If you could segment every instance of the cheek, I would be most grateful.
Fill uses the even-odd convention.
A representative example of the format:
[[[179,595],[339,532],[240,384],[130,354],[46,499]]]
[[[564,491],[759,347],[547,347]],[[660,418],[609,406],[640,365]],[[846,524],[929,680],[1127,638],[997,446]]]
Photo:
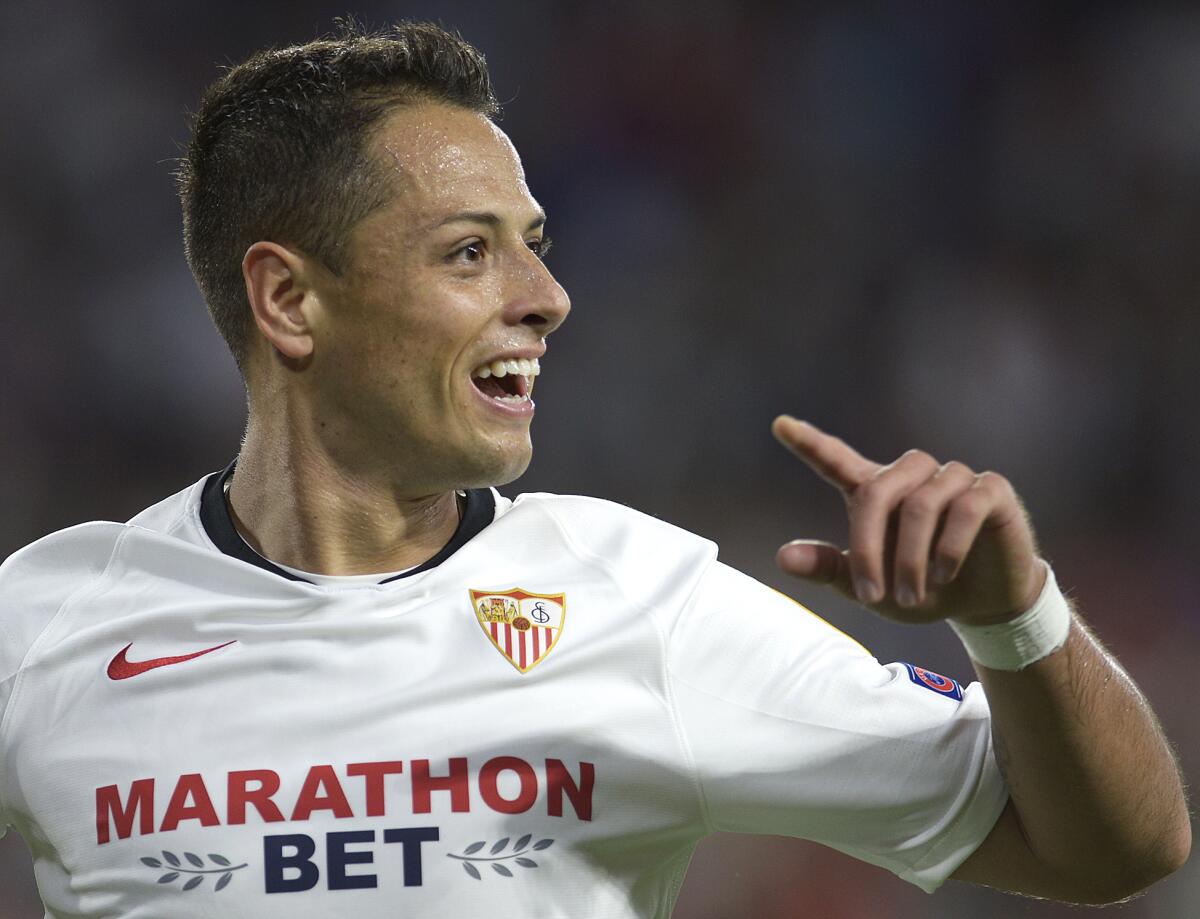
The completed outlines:
[[[395,283],[394,294],[379,295],[378,288],[389,288],[382,282],[356,318],[358,355],[345,348],[338,363],[357,363],[351,372],[367,387],[394,400],[396,391],[405,393],[413,409],[448,402],[460,407],[471,395],[469,362],[479,355],[479,345],[487,332],[489,294],[482,284],[437,278],[427,283],[410,275],[408,284]]]
[[[460,405],[465,403],[470,395],[469,363],[477,337],[474,330],[450,327],[445,323],[422,322],[399,325],[383,330],[371,347],[370,370],[380,384],[405,393],[413,407],[450,403]]]

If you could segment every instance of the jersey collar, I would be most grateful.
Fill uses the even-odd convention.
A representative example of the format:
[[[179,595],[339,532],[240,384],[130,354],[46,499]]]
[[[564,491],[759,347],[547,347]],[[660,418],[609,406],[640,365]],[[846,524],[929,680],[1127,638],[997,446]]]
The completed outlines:
[[[222,553],[294,581],[311,582],[276,565],[253,550],[238,533],[233,523],[225,497],[225,484],[235,470],[236,460],[220,472],[214,473],[207,478],[202,489],[200,504],[200,518],[206,534]],[[467,489],[464,513],[450,541],[436,554],[421,565],[380,581],[383,584],[410,577],[438,566],[483,530],[495,518],[495,498],[491,489]]]

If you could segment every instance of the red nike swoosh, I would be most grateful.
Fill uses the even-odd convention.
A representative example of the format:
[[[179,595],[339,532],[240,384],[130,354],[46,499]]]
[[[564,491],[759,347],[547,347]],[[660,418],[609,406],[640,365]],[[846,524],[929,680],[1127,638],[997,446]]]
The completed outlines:
[[[143,661],[129,661],[125,655],[132,646],[132,642],[123,648],[108,664],[107,674],[111,680],[121,680],[130,678],[160,667],[181,663],[215,651],[234,643],[236,639],[222,644],[190,654],[178,656],[156,658]]]

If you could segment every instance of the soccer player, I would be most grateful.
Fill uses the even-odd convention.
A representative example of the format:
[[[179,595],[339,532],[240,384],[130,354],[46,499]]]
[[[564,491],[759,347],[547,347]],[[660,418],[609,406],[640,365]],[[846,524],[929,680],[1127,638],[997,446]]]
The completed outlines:
[[[249,394],[248,430],[237,461],[122,524],[93,522],[50,535],[13,555],[0,572],[0,826],[15,826],[30,844],[48,917],[667,917],[695,843],[712,829],[788,834],[825,843],[931,890],[952,877],[1059,900],[1102,903],[1131,895],[1181,865],[1191,848],[1188,818],[1174,759],[1143,697],[1063,600],[1015,493],[1003,477],[913,451],[883,466],[806,423],[781,416],[774,435],[847,498],[849,547],[799,540],[781,548],[778,561],[791,574],[828,583],[880,614],[906,622],[949,621],[975,660],[980,681],[967,687],[913,665],[882,664],[813,614],[718,561],[712,543],[612,503],[580,497],[497,494],[529,464],[533,395],[548,337],[567,317],[570,303],[543,263],[545,215],[529,192],[516,150],[492,120],[497,110],[481,55],[459,38],[430,25],[405,24],[384,35],[353,34],[259,54],[227,72],[206,93],[180,175],[187,253],[216,324],[235,355]]]

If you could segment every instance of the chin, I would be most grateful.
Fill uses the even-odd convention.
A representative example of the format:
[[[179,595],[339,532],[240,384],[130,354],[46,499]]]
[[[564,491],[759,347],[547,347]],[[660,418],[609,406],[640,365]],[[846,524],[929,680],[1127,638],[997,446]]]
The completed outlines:
[[[505,485],[519,478],[529,467],[532,457],[532,447],[527,438],[523,444],[492,444],[493,450],[477,454],[471,457],[478,462],[468,464],[459,478],[458,488],[473,488]]]

